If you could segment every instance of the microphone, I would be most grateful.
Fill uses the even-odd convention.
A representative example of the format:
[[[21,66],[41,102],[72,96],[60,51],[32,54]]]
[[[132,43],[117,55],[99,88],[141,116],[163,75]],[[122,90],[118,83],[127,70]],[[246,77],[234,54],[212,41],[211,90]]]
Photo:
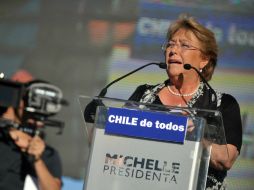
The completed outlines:
[[[187,70],[194,69],[198,75],[199,75],[202,80],[211,90],[214,96],[214,101],[212,97],[212,103],[209,105],[212,105],[212,108],[215,109],[216,109],[217,105],[217,95],[215,91],[210,85],[207,81],[203,76],[199,70],[198,72],[198,69],[194,67],[187,63],[188,64],[184,64],[184,69]],[[209,101],[210,103],[210,98]]]
[[[144,65],[126,74],[114,80],[104,87],[100,92],[98,96],[100,98],[105,96],[107,92],[107,90],[110,86],[119,81],[136,72],[148,66],[152,65],[156,65],[160,67],[162,69],[166,69],[167,67],[166,63],[162,62],[156,63],[157,62],[153,62]],[[94,122],[96,111],[97,106],[102,106],[103,104],[101,100],[97,99],[93,99],[85,108],[84,113],[83,112],[84,116],[86,122],[94,123]]]
[[[115,83],[130,75],[148,66],[153,65],[157,65],[161,68],[164,69],[168,68],[167,67],[166,63],[162,62],[158,63],[152,62],[153,63],[149,63],[138,68],[118,78],[114,80],[104,87],[101,91],[98,96],[100,97],[104,97],[106,95],[107,91],[108,88]]]

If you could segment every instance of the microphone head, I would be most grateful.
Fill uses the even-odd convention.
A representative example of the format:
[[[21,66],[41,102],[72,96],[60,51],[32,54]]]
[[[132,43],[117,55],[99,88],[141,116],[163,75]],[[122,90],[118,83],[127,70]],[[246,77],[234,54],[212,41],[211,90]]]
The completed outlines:
[[[189,70],[193,67],[189,64],[184,64],[184,69]]]
[[[167,64],[163,62],[161,62],[160,61],[159,66],[161,69],[166,69],[167,68]]]

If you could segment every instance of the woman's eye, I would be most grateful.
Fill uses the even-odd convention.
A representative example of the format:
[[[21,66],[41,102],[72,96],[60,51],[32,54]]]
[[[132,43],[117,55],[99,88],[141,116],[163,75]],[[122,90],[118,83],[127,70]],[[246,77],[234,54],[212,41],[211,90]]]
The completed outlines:
[[[176,45],[173,43],[168,43],[168,47],[172,48],[173,47]]]
[[[187,49],[191,47],[191,46],[187,44],[183,44],[181,45],[182,47]]]

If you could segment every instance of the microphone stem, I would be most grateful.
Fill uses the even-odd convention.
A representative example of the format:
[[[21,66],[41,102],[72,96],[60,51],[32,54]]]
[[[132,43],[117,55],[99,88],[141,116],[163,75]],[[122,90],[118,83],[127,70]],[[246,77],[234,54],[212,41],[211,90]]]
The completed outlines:
[[[107,92],[108,87],[109,87],[120,80],[121,80],[126,77],[146,67],[150,65],[156,65],[160,66],[160,63],[155,63],[151,62],[153,63],[149,63],[138,68],[120,77],[115,80],[114,80],[104,87],[101,92],[100,92],[98,96],[100,97],[104,97]]]
[[[203,76],[198,70],[197,68],[191,66],[191,68],[195,70],[197,72],[195,73],[199,73],[198,74],[202,80],[204,83],[205,81],[205,83],[213,92],[215,100],[216,105],[217,103],[217,96],[215,91],[214,90],[206,80]]]

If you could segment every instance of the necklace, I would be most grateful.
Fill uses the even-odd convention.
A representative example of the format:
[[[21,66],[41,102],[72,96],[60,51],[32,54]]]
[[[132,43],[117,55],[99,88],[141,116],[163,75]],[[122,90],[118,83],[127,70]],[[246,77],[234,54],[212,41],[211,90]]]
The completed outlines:
[[[191,93],[183,94],[177,93],[173,91],[172,90],[168,84],[167,87],[167,88],[170,93],[176,96],[186,97],[194,95],[198,90],[199,88],[199,84],[198,87]]]

